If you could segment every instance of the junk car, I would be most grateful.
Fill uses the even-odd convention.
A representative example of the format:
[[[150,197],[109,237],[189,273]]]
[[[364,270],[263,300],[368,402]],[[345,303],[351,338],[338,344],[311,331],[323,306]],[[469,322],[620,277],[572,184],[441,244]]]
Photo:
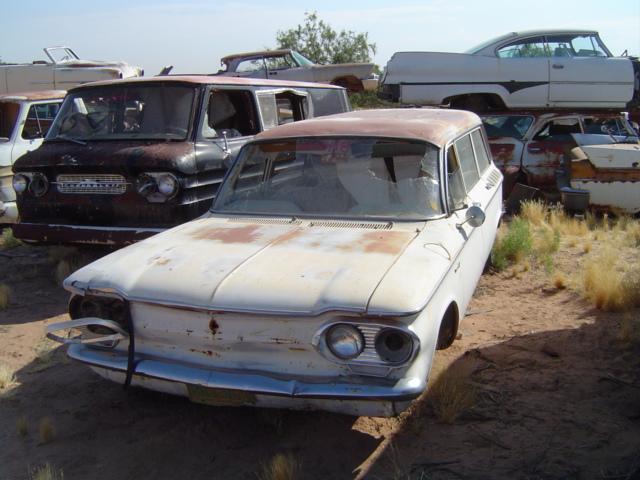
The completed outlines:
[[[533,108],[566,108],[571,109],[594,108],[626,110],[640,102],[640,62],[635,57],[614,57],[599,37],[598,32],[589,30],[538,30],[510,33],[488,41],[463,53],[427,52],[395,52],[387,64],[381,80],[381,96],[405,104],[442,105],[482,112],[492,109]]]
[[[14,235],[25,241],[47,243],[93,243],[115,245],[127,244],[197,217],[207,211],[227,170],[241,146],[257,133],[288,122],[351,110],[344,88],[323,84],[205,76],[162,76],[146,79],[136,79],[95,83],[70,90],[41,148],[22,157],[14,166],[14,184],[21,221],[14,226]]]
[[[385,416],[398,414],[426,389],[435,348],[447,348],[454,339],[491,249],[501,214],[501,174],[492,162],[479,117],[469,112],[442,110],[371,110],[345,113],[285,125],[263,133],[245,145],[226,178],[209,212],[200,218],[117,251],[75,272],[63,282],[72,295],[69,306],[72,320],[47,327],[49,336],[69,345],[68,355],[113,381],[183,396],[207,404],[329,410],[348,414]]]
[[[563,158],[569,155],[572,149],[583,144],[622,142],[637,143],[639,137],[622,114],[612,112],[594,111],[569,112],[564,111],[507,111],[481,115],[489,142],[494,161],[504,175],[503,194],[508,197],[516,183],[540,189],[544,195],[551,199],[558,196],[555,172],[561,165]]]
[[[16,196],[12,186],[12,165],[20,156],[29,151],[37,149],[41,144],[52,122],[65,95],[65,91],[42,91],[19,94],[0,95],[0,224],[12,224],[17,221],[18,213],[16,202]]]
[[[0,94],[5,93],[26,92],[56,89],[61,90],[67,90],[75,86],[95,81],[126,78],[143,76],[144,72],[140,67],[130,65],[125,62],[102,61],[81,59],[71,48],[62,46],[43,48],[48,60],[36,60],[31,63],[17,64],[6,63],[0,64]]]
[[[378,78],[373,73],[374,63],[353,63],[322,65],[316,64],[295,50],[287,49],[273,50],[252,52],[229,55],[221,59],[223,70],[218,74],[232,76],[279,79],[327,83],[338,85],[346,88],[351,92],[358,92],[364,90],[375,90],[378,85]]]

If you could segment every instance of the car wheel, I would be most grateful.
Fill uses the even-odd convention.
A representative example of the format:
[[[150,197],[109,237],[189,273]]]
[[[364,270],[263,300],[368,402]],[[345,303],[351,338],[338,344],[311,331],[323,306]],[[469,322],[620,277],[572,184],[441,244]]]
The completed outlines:
[[[457,333],[458,323],[458,316],[456,304],[452,303],[448,308],[441,322],[437,340],[436,349],[441,350],[445,349],[451,346],[455,339]]]

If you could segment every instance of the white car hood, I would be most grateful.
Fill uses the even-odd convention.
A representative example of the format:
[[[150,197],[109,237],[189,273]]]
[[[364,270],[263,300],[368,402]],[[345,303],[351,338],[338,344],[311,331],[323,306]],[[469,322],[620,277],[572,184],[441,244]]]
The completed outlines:
[[[352,222],[325,222],[292,224],[285,219],[277,223],[204,217],[113,253],[77,271],[64,282],[67,289],[113,289],[133,301],[145,301],[231,311],[301,314],[314,315],[331,309],[366,313],[374,293],[390,270],[420,232],[416,227],[376,229]]]

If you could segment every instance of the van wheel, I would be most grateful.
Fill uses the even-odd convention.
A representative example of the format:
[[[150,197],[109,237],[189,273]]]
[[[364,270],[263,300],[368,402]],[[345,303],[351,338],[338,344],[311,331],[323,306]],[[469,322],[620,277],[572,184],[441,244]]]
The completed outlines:
[[[455,303],[452,303],[446,311],[440,326],[436,347],[439,351],[445,349],[451,346],[455,339],[458,328],[458,312]]]

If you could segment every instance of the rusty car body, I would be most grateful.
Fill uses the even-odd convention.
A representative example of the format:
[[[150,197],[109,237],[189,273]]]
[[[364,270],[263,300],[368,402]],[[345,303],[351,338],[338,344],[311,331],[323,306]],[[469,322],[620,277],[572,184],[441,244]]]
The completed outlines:
[[[316,64],[295,50],[285,49],[242,53],[225,56],[221,60],[224,69],[219,72],[219,75],[259,78],[327,83],[341,86],[352,92],[358,92],[364,90],[376,90],[379,80],[373,75],[374,63],[351,63],[322,65]]]
[[[425,390],[435,349],[448,347],[453,341],[492,247],[501,214],[501,174],[492,163],[479,118],[473,113],[448,110],[361,110],[298,122],[261,133],[243,149],[224,182],[210,212],[203,217],[117,251],[75,272],[63,282],[72,295],[70,306],[71,321],[49,326],[47,335],[69,345],[68,355],[113,381],[183,396],[208,404],[327,410],[356,415],[397,415]],[[75,329],[80,334],[67,337],[60,333]]]
[[[583,212],[587,209],[618,214],[622,213],[634,215],[640,213],[640,144],[609,142],[605,144],[582,145],[572,149],[570,157],[564,162],[557,175],[558,187],[561,193],[561,200],[566,209],[575,212]]]
[[[15,236],[26,241],[47,243],[93,243],[119,245],[133,242],[194,218],[206,212],[227,170],[241,146],[254,135],[277,125],[310,117],[342,112],[350,109],[345,90],[335,86],[309,83],[203,76],[162,76],[158,77],[94,83],[70,90],[41,148],[23,156],[13,167],[20,221],[13,228]]]
[[[449,105],[478,112],[485,112],[490,109],[544,109],[548,108],[587,109],[628,109],[640,102],[640,61],[633,57],[614,57],[604,44],[596,31],[586,30],[562,29],[512,32],[483,43],[463,53],[429,52],[396,52],[390,59],[381,78],[381,96],[400,103],[426,105]]]
[[[49,61],[35,61],[31,63],[19,64],[4,63],[0,65],[0,94],[7,93],[26,92],[48,90],[67,90],[73,87],[90,82],[143,76],[144,72],[140,67],[130,65],[121,61],[102,61],[81,59],[71,48],[63,46],[43,48]]]
[[[491,113],[482,116],[494,161],[504,175],[503,195],[508,196],[517,183],[540,189],[543,195],[551,199],[558,197],[555,172],[561,165],[563,158],[569,155],[572,149],[584,143],[610,143],[612,134],[617,141],[637,142],[636,133],[622,114],[614,112],[592,111],[569,112],[560,110],[530,111],[511,111]]]
[[[65,91],[41,91],[15,94],[0,95],[0,225],[7,224],[12,224],[17,221],[18,215],[15,192],[12,186],[12,164],[23,154],[39,147],[51,124],[65,95]]]

